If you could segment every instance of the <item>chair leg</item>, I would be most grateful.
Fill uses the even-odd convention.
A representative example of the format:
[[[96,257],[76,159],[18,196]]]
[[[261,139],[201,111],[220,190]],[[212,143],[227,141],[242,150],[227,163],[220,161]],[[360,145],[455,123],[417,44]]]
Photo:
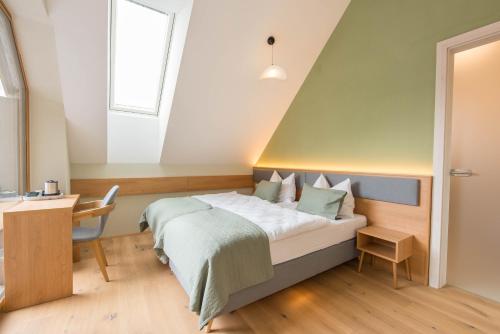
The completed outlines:
[[[109,265],[104,251],[100,240],[99,238],[98,240],[96,240],[98,244],[100,252],[101,255],[104,260],[105,266],[108,266]]]
[[[106,282],[109,282],[109,279],[107,274],[106,267],[105,263],[100,251],[98,240],[94,240],[90,242],[90,243],[92,247],[102,274]]]
[[[80,245],[76,244],[73,244],[73,263],[76,263],[80,261]]]

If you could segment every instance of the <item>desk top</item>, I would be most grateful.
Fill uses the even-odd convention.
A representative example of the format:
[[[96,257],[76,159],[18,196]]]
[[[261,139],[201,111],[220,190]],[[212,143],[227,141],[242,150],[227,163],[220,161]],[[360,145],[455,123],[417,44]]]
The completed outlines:
[[[76,205],[79,199],[80,195],[65,195],[64,198],[52,200],[26,201],[20,201],[13,206],[3,211],[4,214],[14,214],[29,211],[42,211],[46,210],[72,208]]]

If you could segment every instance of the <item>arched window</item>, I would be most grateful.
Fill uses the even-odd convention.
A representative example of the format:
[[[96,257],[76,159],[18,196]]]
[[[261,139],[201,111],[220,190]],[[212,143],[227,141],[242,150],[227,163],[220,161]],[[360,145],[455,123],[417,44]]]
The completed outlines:
[[[10,14],[0,1],[0,199],[20,195],[29,189],[29,183],[28,116],[28,92],[21,61],[15,41]]]

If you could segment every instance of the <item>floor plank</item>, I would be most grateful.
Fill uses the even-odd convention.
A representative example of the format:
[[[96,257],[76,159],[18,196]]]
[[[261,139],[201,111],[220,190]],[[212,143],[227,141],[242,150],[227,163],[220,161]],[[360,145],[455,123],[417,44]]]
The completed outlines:
[[[354,261],[324,273],[286,290],[216,319],[213,328],[215,333],[406,333],[500,333],[500,304],[451,287],[435,290],[401,279],[399,290],[391,288],[391,275],[370,265],[364,267],[363,273],[356,273]],[[68,298],[0,315],[0,332],[10,334],[53,333],[199,333],[197,326],[198,318],[188,310],[188,298],[167,266],[161,264],[154,255],[150,233],[104,240],[103,245],[109,263],[108,272],[111,282],[104,282],[96,262],[88,250],[82,249],[82,262],[75,264],[74,277],[75,295]]]

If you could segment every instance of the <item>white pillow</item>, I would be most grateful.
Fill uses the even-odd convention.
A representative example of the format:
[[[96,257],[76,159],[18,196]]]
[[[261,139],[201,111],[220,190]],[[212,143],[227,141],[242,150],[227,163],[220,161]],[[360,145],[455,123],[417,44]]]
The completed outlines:
[[[320,175],[317,179],[313,185],[313,187],[322,189],[326,189],[330,188],[330,185],[328,181],[323,174],[320,174]]]
[[[346,191],[347,193],[345,197],[342,205],[339,211],[338,216],[342,218],[353,218],[354,216],[355,200],[351,188],[351,182],[349,178],[332,187],[331,189],[338,190]]]
[[[272,182],[282,182],[282,178],[281,177],[276,170],[274,170],[272,175],[269,181]]]
[[[275,170],[270,178],[270,182],[281,182],[281,186],[279,196],[278,202],[295,202],[296,193],[295,178],[295,173],[293,173],[283,180],[276,170]]]
[[[346,191],[347,193],[338,215],[339,217],[344,218],[353,218],[354,216],[355,201],[352,192],[350,179],[349,178],[341,182],[330,188],[330,185],[328,181],[322,173],[315,182],[313,187],[324,189],[330,189]]]

